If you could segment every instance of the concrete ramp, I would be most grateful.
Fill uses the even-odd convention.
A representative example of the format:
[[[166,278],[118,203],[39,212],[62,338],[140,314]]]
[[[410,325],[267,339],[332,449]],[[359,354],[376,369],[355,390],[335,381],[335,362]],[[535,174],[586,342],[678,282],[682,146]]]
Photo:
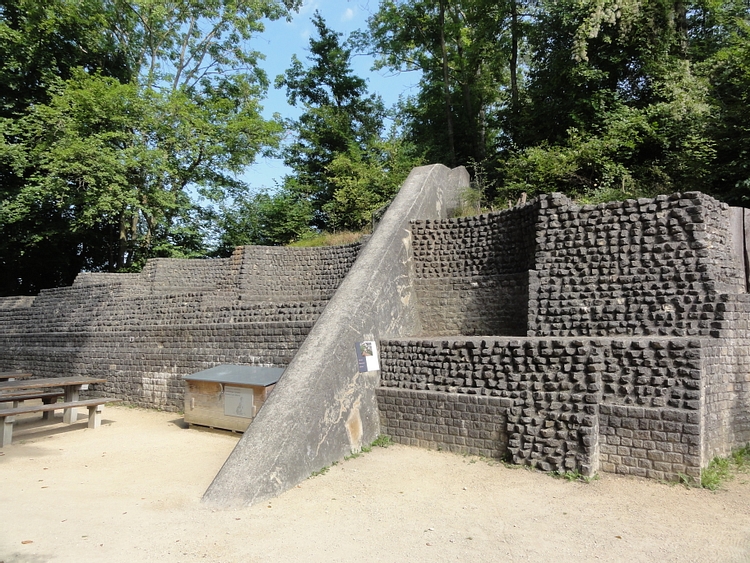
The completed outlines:
[[[469,185],[468,173],[462,168],[451,170],[440,164],[413,169],[367,244],[295,356],[271,395],[204,495],[204,501],[217,506],[246,506],[275,497],[321,469],[372,442],[380,432],[376,393],[379,372],[359,373],[354,343],[418,334],[421,330],[410,273],[412,252],[409,222],[415,219],[444,219],[457,204],[459,191]]]

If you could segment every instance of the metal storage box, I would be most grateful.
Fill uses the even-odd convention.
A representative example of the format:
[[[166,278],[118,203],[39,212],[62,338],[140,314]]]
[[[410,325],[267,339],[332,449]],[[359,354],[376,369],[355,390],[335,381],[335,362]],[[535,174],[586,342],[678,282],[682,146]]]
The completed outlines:
[[[182,377],[186,382],[184,417],[186,423],[244,432],[265,401],[268,394],[282,375],[284,368],[237,365],[222,365]]]

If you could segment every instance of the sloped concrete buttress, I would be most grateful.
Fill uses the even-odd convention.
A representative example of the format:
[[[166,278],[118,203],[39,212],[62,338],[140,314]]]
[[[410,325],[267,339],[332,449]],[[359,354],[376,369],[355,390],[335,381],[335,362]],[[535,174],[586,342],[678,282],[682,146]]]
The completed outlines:
[[[375,231],[262,408],[203,496],[206,503],[226,507],[246,506],[272,498],[289,489],[319,470],[372,442],[379,434],[379,417],[375,393],[379,372],[358,373],[355,346],[359,341],[418,334],[420,328],[410,276],[411,261],[410,220],[445,218],[458,200],[459,191],[470,184],[468,173],[462,168],[451,170],[440,164],[413,169]]]

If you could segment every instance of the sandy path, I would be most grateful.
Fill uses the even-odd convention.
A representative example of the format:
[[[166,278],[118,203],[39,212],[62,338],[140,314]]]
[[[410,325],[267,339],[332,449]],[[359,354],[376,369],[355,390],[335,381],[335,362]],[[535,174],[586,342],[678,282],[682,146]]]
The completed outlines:
[[[93,562],[271,562],[431,562],[454,561],[489,562],[518,561],[728,562],[750,561],[750,476],[740,475],[718,493],[608,475],[589,484],[553,479],[547,475],[446,453],[394,446],[344,461],[268,503],[236,511],[210,510],[199,499],[239,437],[233,434],[184,428],[180,415],[117,407],[106,407],[101,428],[89,431],[82,420],[74,427],[25,423],[17,427],[13,445],[0,450],[0,563]]]

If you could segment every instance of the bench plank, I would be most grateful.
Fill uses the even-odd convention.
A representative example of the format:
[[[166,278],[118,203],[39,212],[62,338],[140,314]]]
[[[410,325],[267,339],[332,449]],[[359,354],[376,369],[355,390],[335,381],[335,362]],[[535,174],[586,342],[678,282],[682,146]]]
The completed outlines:
[[[26,401],[37,399],[41,400],[46,404],[52,403],[65,396],[63,391],[53,391],[49,392],[25,393],[17,393],[5,395],[6,394],[0,394],[0,403],[14,402],[13,408],[17,407],[19,403]]]
[[[64,397],[64,391],[50,391],[52,392],[23,393],[19,392],[15,392],[7,394],[0,394],[0,403],[9,402],[13,403],[13,408],[15,408],[25,401],[38,399],[42,400],[44,404],[52,404],[57,402],[60,398]],[[51,419],[53,415],[53,411],[47,411],[43,413],[43,418],[47,420]]]
[[[28,378],[32,377],[32,373],[28,372],[24,372],[19,370],[17,371],[6,371],[0,372],[0,380],[12,380],[19,379]]]
[[[8,409],[0,409],[0,423],[2,423],[3,429],[0,439],[0,448],[12,443],[12,430],[17,415],[26,414],[37,412],[50,412],[60,409],[73,409],[79,407],[86,407],[89,411],[88,427],[94,429],[99,427],[101,423],[101,415],[103,404],[120,401],[123,399],[111,398],[95,398],[76,401],[55,403],[38,405],[24,405]]]
[[[64,396],[64,392],[62,390],[50,391],[42,391],[36,392],[28,390],[26,391],[17,391],[5,393],[0,393],[0,402],[9,402],[19,400],[30,400],[24,397],[35,398],[43,398],[46,396],[50,396],[54,395],[59,396]]]

